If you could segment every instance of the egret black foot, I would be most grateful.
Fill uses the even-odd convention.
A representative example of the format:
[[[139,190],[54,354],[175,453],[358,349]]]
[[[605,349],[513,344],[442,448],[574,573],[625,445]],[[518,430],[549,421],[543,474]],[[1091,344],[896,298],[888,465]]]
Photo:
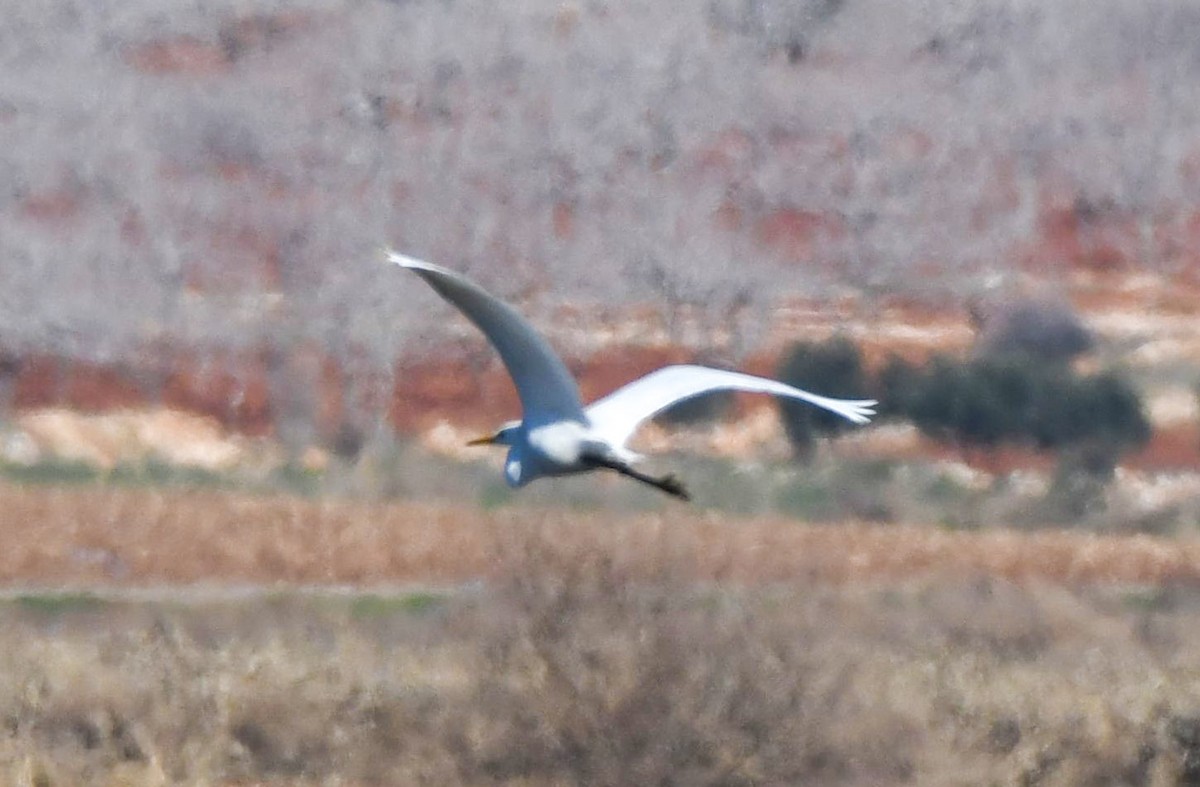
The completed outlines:
[[[685,501],[691,501],[690,494],[682,482],[675,475],[668,475],[656,480],[655,486],[664,492]]]
[[[583,456],[582,461],[595,467],[601,467],[609,469],[640,482],[656,488],[681,500],[690,501],[690,495],[682,483],[677,477],[671,474],[658,478],[645,474],[620,461],[604,456]]]

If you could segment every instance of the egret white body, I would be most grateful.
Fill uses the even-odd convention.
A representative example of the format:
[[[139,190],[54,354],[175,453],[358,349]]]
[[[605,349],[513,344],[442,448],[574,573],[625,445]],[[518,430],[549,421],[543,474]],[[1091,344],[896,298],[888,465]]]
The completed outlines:
[[[675,403],[712,391],[727,390],[757,392],[798,399],[833,412],[855,423],[865,424],[874,413],[875,400],[847,400],[824,397],[771,379],[695,365],[667,366],[630,383],[586,407],[581,403],[576,381],[543,337],[517,311],[459,274],[442,267],[390,251],[387,259],[420,275],[434,290],[475,324],[498,351],[516,387],[522,405],[523,419],[504,424],[495,434],[470,443],[509,446],[505,467],[506,482],[518,488],[540,477],[573,474],[605,467],[682,499],[690,497],[675,476],[652,477],[632,467],[641,457],[625,446],[640,423]]]

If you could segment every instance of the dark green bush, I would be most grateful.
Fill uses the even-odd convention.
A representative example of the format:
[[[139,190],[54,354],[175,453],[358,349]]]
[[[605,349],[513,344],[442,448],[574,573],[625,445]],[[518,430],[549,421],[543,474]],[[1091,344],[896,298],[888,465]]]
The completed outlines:
[[[791,385],[828,396],[843,398],[865,398],[867,389],[861,355],[856,345],[847,338],[838,336],[821,343],[801,342],[792,345],[781,360],[777,373],[779,379]],[[780,398],[779,403],[784,428],[796,452],[803,456],[811,451],[817,437],[833,435],[850,426],[849,422],[835,414],[803,402]]]
[[[877,409],[881,418],[906,418],[911,411],[923,376],[923,370],[899,356],[892,355],[879,372],[875,381],[876,394],[879,401]]]
[[[1007,441],[1021,441],[1037,411],[1040,401],[1055,385],[1056,370],[1028,363],[1018,357],[990,358],[961,362],[938,356],[918,378],[907,402],[911,419],[925,432],[941,439],[970,444],[988,446]]]
[[[1126,378],[1114,370],[1081,377],[1066,366],[1025,354],[1009,353],[960,359],[938,354],[922,367],[892,356],[873,379],[867,380],[858,348],[846,338],[836,337],[824,343],[797,343],[786,353],[777,373],[784,382],[833,396],[854,398],[868,396],[880,399],[880,417],[911,421],[924,433],[938,440],[969,446],[1027,445],[1046,450],[1109,456],[1113,461],[1124,452],[1142,445],[1150,438],[1151,428],[1138,393]],[[798,402],[783,399],[780,403],[786,433],[800,456],[810,452],[818,436],[835,434],[850,424],[832,413]]]
[[[1092,348],[1095,340],[1088,328],[1068,302],[1054,298],[1038,297],[1002,297],[998,299],[973,299],[969,307],[972,319],[978,330],[973,353],[979,357],[1007,354],[1022,354],[1060,365]]]
[[[1113,371],[1081,377],[1066,367],[1024,355],[1010,354],[959,360],[937,355],[922,369],[895,358],[884,367],[877,384],[885,415],[908,419],[933,438],[969,445],[1025,444],[1058,451],[1082,447],[1116,453],[1145,444],[1151,433],[1138,393],[1125,378]]]
[[[1066,377],[1060,390],[1052,391],[1037,414],[1034,432],[1039,447],[1053,448],[1089,444],[1132,447],[1143,445],[1150,437],[1151,429],[1138,394],[1129,382],[1115,372],[1108,371],[1091,377]]]

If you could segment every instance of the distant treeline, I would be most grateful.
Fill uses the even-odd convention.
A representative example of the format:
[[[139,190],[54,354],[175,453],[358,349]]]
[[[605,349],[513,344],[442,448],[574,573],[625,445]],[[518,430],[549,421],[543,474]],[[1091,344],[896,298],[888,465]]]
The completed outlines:
[[[846,337],[834,337],[823,342],[795,342],[782,355],[776,372],[779,380],[829,396],[879,399],[879,421],[910,421],[930,438],[964,447],[1026,446],[1068,455],[1086,454],[1108,468],[1124,453],[1146,444],[1152,432],[1140,394],[1125,374],[1114,368],[1087,375],[1076,372],[1070,363],[1023,351],[1009,350],[959,357],[938,353],[923,363],[914,363],[894,355],[875,371],[868,370],[858,347]],[[798,456],[810,455],[819,438],[838,434],[853,426],[836,415],[801,402],[780,399],[779,404],[788,436]],[[663,419],[683,424],[722,416],[728,409],[730,396],[711,395],[674,407]]]
[[[1022,445],[1060,452],[1079,450],[1116,456],[1146,443],[1152,431],[1139,393],[1126,376],[1112,369],[1086,375],[1076,372],[1070,364],[1052,361],[1032,353],[1013,351],[960,358],[937,354],[921,365],[893,356],[875,373],[866,372],[859,348],[846,338],[837,337],[821,343],[802,342],[792,345],[779,362],[780,379],[830,395],[852,397],[871,396],[880,400],[880,419],[910,421],[931,438],[966,446]],[[817,436],[834,434],[848,426],[833,415],[793,402],[781,402],[787,433],[800,454],[810,451]]]

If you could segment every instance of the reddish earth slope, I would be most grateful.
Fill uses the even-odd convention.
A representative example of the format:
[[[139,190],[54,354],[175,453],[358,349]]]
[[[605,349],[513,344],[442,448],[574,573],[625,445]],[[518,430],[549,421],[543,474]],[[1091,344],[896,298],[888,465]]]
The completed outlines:
[[[392,369],[376,368],[362,358],[339,355],[309,343],[288,355],[272,349],[202,352],[193,348],[163,344],[145,348],[117,363],[99,363],[48,353],[6,357],[0,365],[0,390],[8,393],[3,405],[18,410],[63,407],[89,412],[156,405],[209,415],[232,429],[250,434],[268,434],[280,409],[273,386],[294,383],[314,390],[309,413],[326,433],[359,410],[383,409],[397,430],[410,430],[442,419],[478,425],[482,414],[515,409],[517,402],[504,370],[480,337],[436,347],[413,348],[420,356],[397,358]],[[820,339],[843,331],[861,346],[869,364],[879,363],[891,353],[918,360],[936,351],[961,351],[970,346],[974,335],[965,303],[959,301],[925,302],[906,297],[851,298],[828,301],[794,301],[774,309],[760,347],[741,363],[749,371],[771,375],[781,349],[794,339]],[[1200,364],[1200,339],[1195,338],[1192,321],[1200,295],[1200,285],[1179,277],[1082,273],[1061,284],[1089,324],[1103,336],[1139,345],[1131,359],[1136,364],[1183,362]],[[615,340],[583,350],[572,347],[572,336],[556,319],[542,326],[567,359],[586,399],[598,396],[663,364],[691,360],[713,348],[673,346],[655,309],[636,305],[622,311],[591,314],[576,307],[562,307],[563,318],[577,331],[612,332],[614,321],[640,339],[635,342]],[[1024,289],[1043,286],[1030,279]]]

